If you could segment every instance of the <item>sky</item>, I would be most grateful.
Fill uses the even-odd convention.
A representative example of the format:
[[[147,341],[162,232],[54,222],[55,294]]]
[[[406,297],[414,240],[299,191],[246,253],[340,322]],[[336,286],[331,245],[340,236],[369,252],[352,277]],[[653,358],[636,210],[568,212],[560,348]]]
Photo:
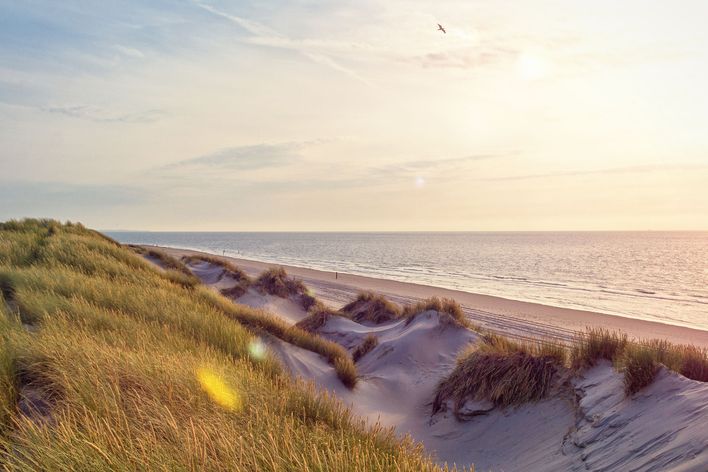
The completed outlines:
[[[98,229],[267,231],[708,230],[708,45],[708,1],[490,1],[359,0],[353,1],[101,0],[0,0],[0,220],[30,216],[77,221]]]

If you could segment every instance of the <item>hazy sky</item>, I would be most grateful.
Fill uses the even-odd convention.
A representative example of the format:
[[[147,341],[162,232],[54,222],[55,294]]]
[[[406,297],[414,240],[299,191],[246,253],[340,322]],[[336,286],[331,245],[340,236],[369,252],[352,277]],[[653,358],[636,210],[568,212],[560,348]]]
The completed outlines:
[[[77,220],[101,229],[270,230],[528,230],[581,229],[708,229],[708,3],[704,1],[415,1],[381,0],[332,1],[102,0],[0,0],[0,220],[28,215]],[[447,27],[447,35],[435,30],[438,22]]]

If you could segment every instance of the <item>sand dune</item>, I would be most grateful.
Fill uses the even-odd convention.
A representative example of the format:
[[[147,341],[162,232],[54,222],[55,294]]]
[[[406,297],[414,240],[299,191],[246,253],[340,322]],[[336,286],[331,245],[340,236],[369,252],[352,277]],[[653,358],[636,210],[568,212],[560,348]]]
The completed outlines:
[[[488,329],[508,336],[520,338],[531,337],[541,337],[563,341],[571,339],[575,331],[584,330],[588,325],[626,332],[633,337],[646,339],[653,338],[665,339],[674,343],[688,343],[708,348],[708,332],[685,327],[594,312],[556,307],[422,285],[340,273],[335,277],[335,273],[283,265],[290,274],[303,280],[318,298],[334,308],[339,308],[353,299],[360,290],[371,290],[386,296],[393,301],[404,304],[435,296],[455,299],[460,304],[467,315],[476,323]],[[275,264],[218,256],[233,263],[250,275],[256,275]],[[161,248],[175,257],[201,253],[197,251],[170,248]]]
[[[479,335],[452,321],[449,315],[428,309],[409,320],[401,319],[377,325],[364,325],[340,316],[332,316],[317,330],[318,334],[342,345],[351,352],[369,335],[377,336],[378,344],[358,361],[359,382],[353,390],[346,388],[326,360],[316,354],[277,340],[269,340],[271,349],[293,375],[309,380],[332,392],[350,406],[355,414],[393,428],[401,435],[408,434],[421,443],[439,462],[467,466],[474,464],[477,470],[528,471],[568,470],[573,471],[611,471],[620,470],[653,471],[667,470],[703,472],[708,469],[708,384],[693,381],[662,368],[654,384],[629,398],[624,395],[623,376],[608,363],[602,363],[573,378],[570,384],[540,402],[504,409],[482,402],[470,402],[465,408],[476,413],[463,422],[447,407],[433,416],[431,406],[437,384],[451,372],[460,351],[468,345],[480,342]],[[293,300],[259,294],[252,290],[234,301],[266,309],[292,323],[305,316],[304,310]],[[205,283],[219,289],[227,288],[216,267],[201,266],[194,271]]]

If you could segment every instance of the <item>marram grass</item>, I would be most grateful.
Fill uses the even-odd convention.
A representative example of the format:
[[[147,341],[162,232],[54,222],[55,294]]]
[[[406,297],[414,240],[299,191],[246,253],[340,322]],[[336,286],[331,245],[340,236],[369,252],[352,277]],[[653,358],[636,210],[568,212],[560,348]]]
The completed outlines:
[[[195,290],[155,268],[135,254],[79,225],[40,220],[0,224],[0,286],[3,296],[0,306],[0,469],[10,471],[43,470],[123,470],[346,471],[353,470],[398,471],[441,470],[425,456],[420,446],[407,439],[397,439],[390,430],[365,425],[335,400],[305,384],[291,380],[268,353],[264,353],[253,334]],[[41,416],[30,407],[41,404],[47,415]]]

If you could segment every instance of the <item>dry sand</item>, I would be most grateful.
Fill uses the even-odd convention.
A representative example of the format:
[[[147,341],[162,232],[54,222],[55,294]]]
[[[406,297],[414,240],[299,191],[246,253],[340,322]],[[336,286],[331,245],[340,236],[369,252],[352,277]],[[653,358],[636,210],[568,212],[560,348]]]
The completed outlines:
[[[574,331],[583,330],[588,326],[623,331],[636,338],[660,338],[676,343],[688,343],[708,348],[708,331],[594,312],[557,307],[423,285],[355,275],[329,272],[285,265],[265,263],[223,256],[250,275],[256,275],[269,267],[282,266],[292,275],[303,280],[313,291],[317,297],[334,308],[338,308],[352,300],[360,290],[370,290],[384,295],[396,302],[404,304],[433,296],[452,298],[462,305],[463,309],[473,322],[491,330],[513,337],[541,337],[562,340],[570,339]],[[180,249],[161,248],[176,257],[200,252]]]
[[[353,390],[346,388],[326,360],[317,354],[275,339],[268,339],[270,348],[294,376],[302,377],[335,394],[359,416],[392,428],[401,435],[409,434],[441,463],[475,466],[477,470],[540,472],[552,470],[585,471],[611,471],[618,470],[703,472],[708,469],[708,384],[690,380],[662,368],[654,383],[629,399],[624,395],[623,376],[608,363],[601,364],[572,379],[568,388],[561,388],[545,400],[503,410],[474,400],[463,405],[478,413],[464,421],[452,414],[450,404],[433,416],[431,406],[437,384],[453,370],[459,351],[480,340],[477,334],[451,321],[448,316],[429,309],[410,320],[397,320],[374,326],[366,326],[343,317],[333,316],[318,330],[318,334],[342,345],[351,352],[369,333],[377,336],[378,344],[357,362],[359,381]],[[346,275],[333,283],[326,273],[289,267],[290,273],[302,278],[335,305],[348,301],[361,288],[376,290],[404,301],[431,295],[452,296],[446,291],[427,287]],[[249,292],[234,301],[269,310],[292,324],[305,312],[291,300]],[[206,263],[191,268],[204,283],[218,290],[236,282],[227,280],[220,266]],[[586,316],[584,312],[521,303],[526,312],[542,317],[544,313],[553,313],[560,317]],[[505,320],[507,311],[517,307],[517,302],[491,297],[482,297],[496,319]],[[268,266],[247,261],[231,260],[253,275]],[[537,325],[519,317],[514,329]],[[468,303],[478,301],[477,295],[462,294],[472,298],[453,297]],[[175,256],[184,255],[186,251],[169,250]]]

